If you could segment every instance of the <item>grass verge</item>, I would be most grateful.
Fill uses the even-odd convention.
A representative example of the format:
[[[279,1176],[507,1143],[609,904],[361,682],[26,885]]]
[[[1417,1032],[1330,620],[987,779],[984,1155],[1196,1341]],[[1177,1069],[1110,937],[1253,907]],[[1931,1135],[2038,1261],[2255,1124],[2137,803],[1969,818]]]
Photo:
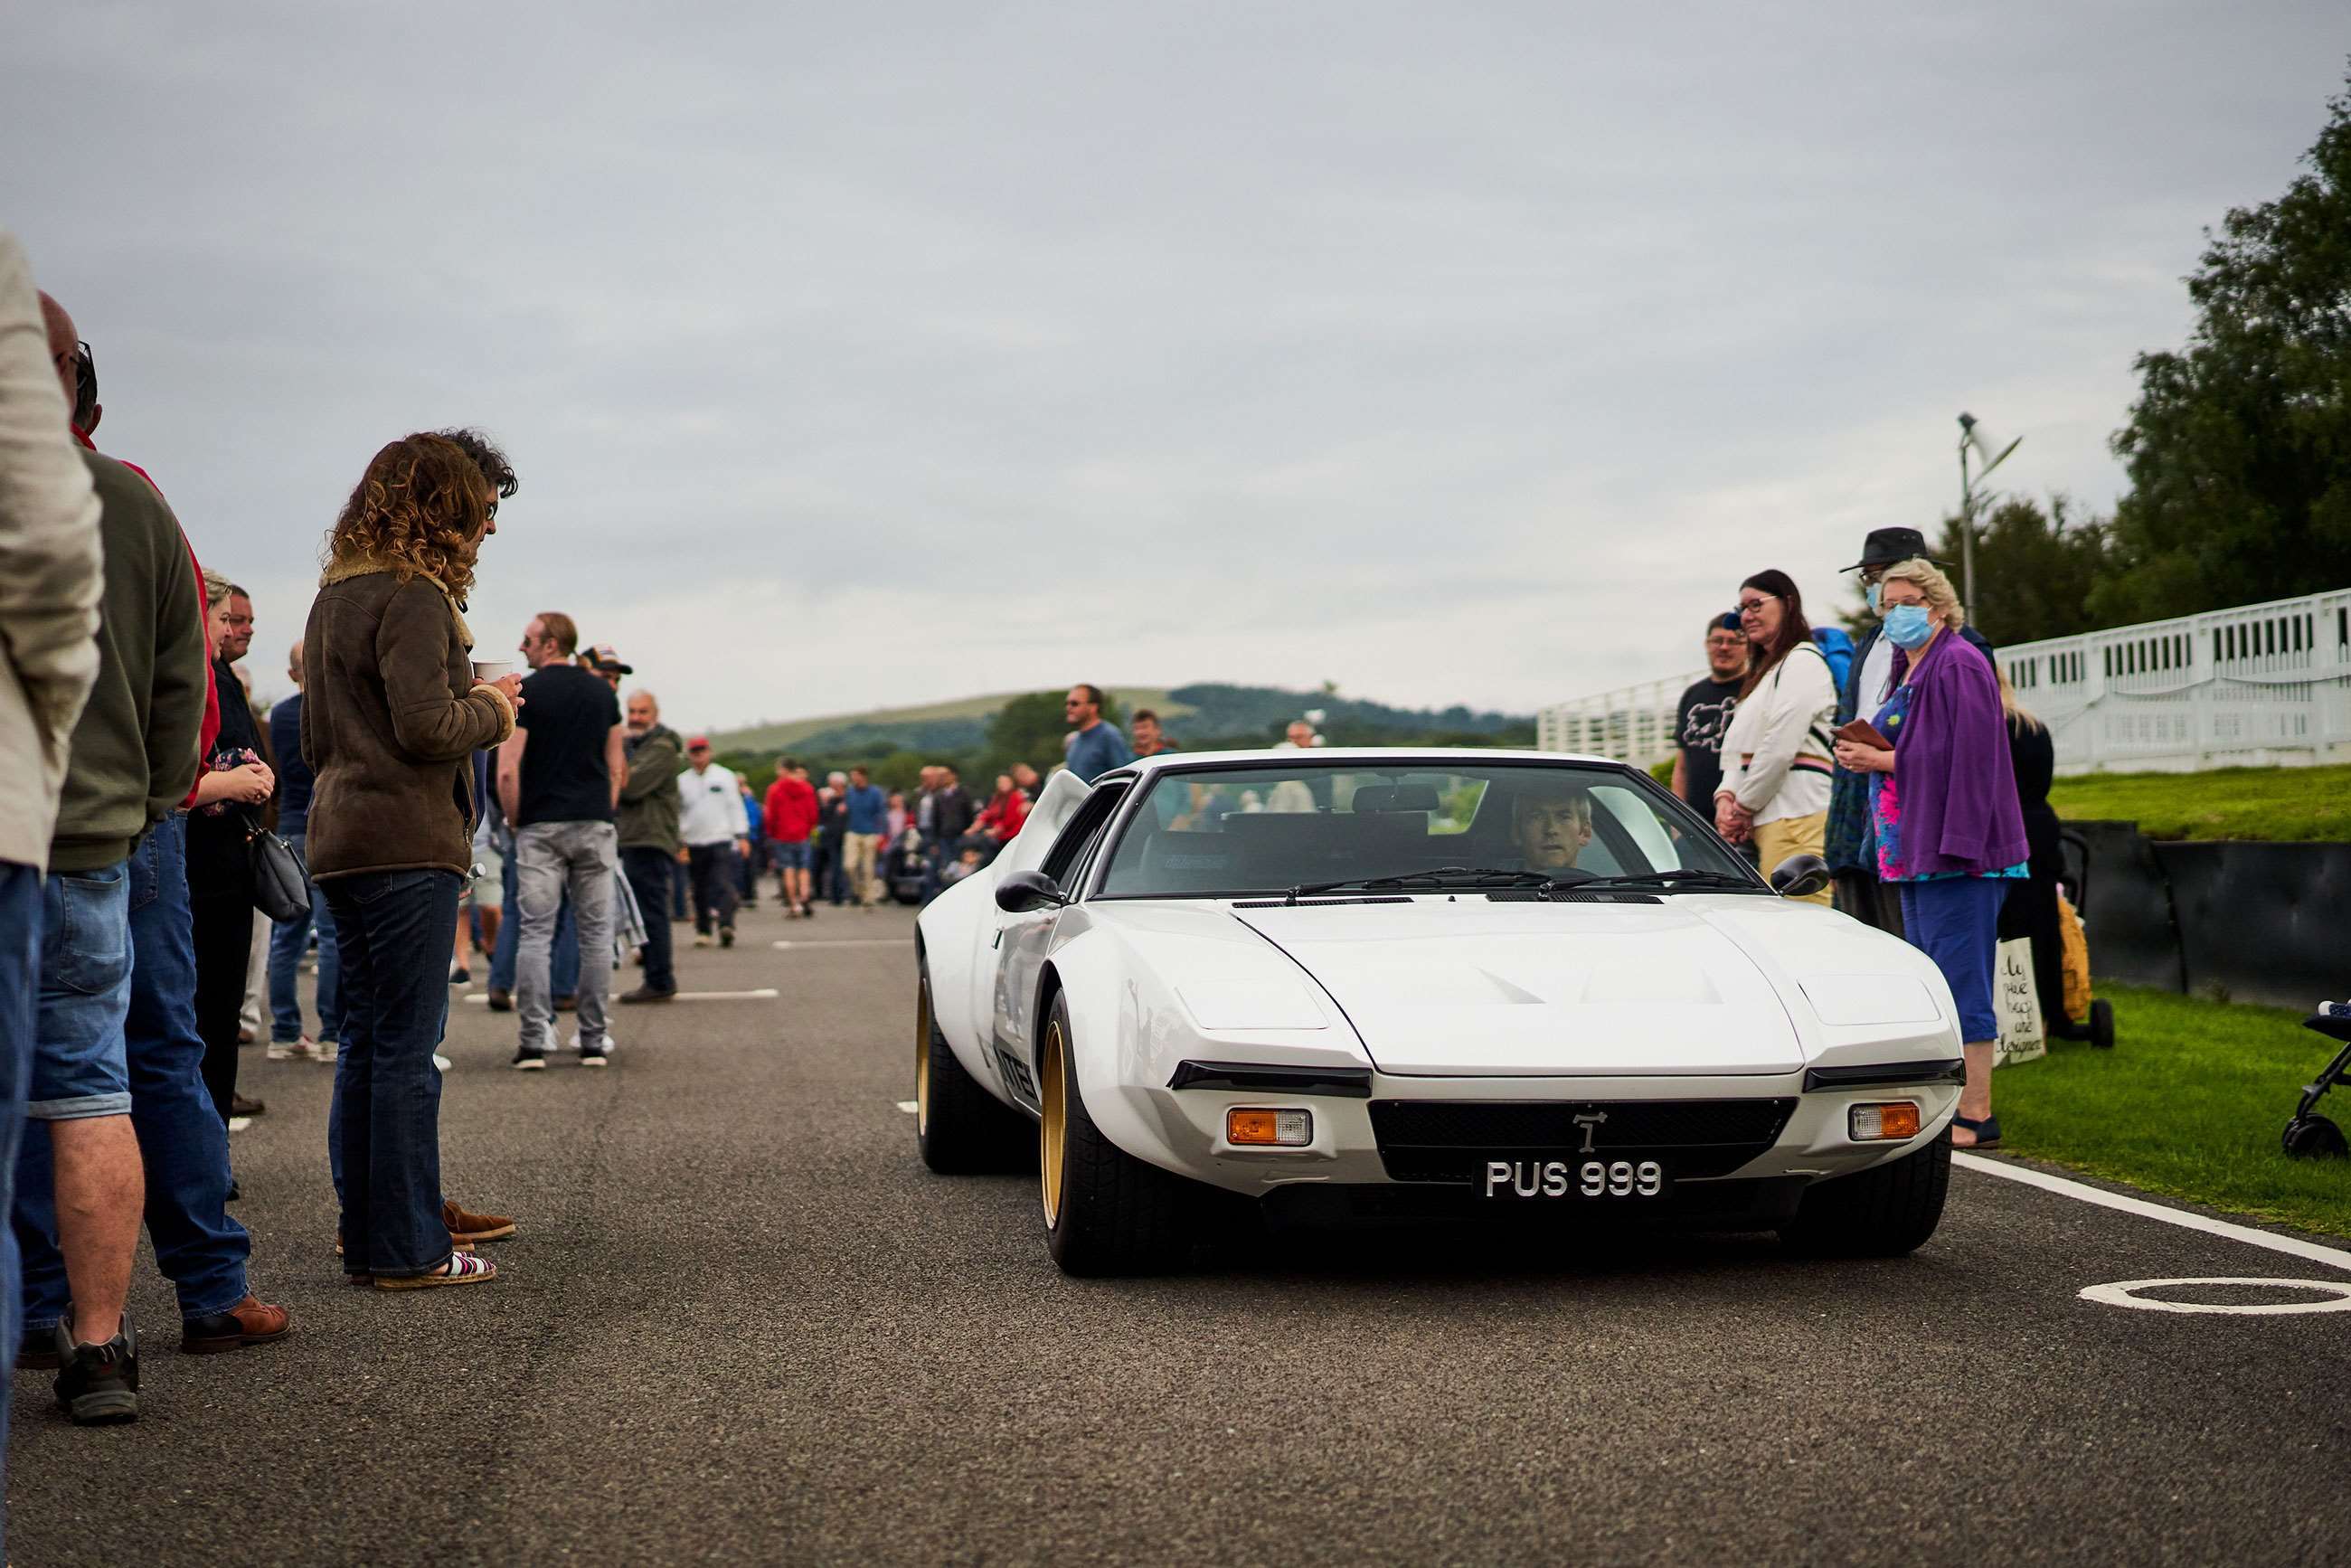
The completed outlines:
[[[2136,821],[2146,837],[2163,840],[2351,841],[2351,764],[2297,768],[2230,768],[2197,773],[2094,774],[2057,779],[2051,791],[2050,801],[2062,818]]]
[[[2351,1161],[2288,1159],[2279,1141],[2303,1085],[2312,1081],[2336,1049],[2332,1041],[2299,1026],[2304,1014],[2292,1009],[2199,1000],[2155,990],[2101,983],[2095,994],[2113,1002],[2118,1046],[2111,1052],[2058,1040],[2046,1058],[1998,1070],[1993,1080],[1994,1105],[2002,1125],[2004,1150],[2175,1197],[2329,1235],[2351,1237]],[[2319,1112],[2351,1127],[2351,1084],[2324,1099]]]

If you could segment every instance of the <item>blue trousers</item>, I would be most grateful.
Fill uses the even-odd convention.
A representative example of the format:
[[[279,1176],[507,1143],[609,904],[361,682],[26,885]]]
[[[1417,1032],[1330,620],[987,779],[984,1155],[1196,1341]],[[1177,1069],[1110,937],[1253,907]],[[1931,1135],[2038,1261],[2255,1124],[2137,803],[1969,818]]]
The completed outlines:
[[[1976,1043],[1997,1040],[1999,1030],[1993,996],[1999,915],[2011,881],[2007,879],[1961,876],[1899,883],[1905,938],[1930,956],[1951,989],[1959,1013],[1962,1042]]]
[[[303,919],[275,924],[270,939],[267,964],[267,988],[272,1015],[272,1041],[291,1042],[302,1038],[302,1016],[298,991],[298,968],[313,929],[317,932],[319,956],[317,1002],[320,1026],[315,1039],[322,1042],[337,1040],[340,1003],[338,993],[339,959],[333,925],[323,891],[314,883],[310,884],[310,913]],[[298,852],[304,849],[306,832],[299,829],[283,835]]]
[[[503,854],[502,884],[505,913],[491,958],[487,983],[490,989],[512,994],[516,990],[520,932],[517,851],[511,844]],[[575,998],[579,989],[580,953],[574,913],[567,893],[560,907],[553,936],[551,979],[552,995],[559,999]]]
[[[442,1213],[438,1134],[441,1080],[432,1060],[449,1005],[445,971],[455,936],[460,878],[447,870],[417,870],[336,876],[326,884],[342,950],[343,1017],[331,1123],[340,1165],[340,1226],[347,1271],[402,1277],[429,1272],[445,1264],[452,1248]]]
[[[183,1319],[226,1311],[247,1294],[248,1233],[225,1208],[231,1176],[226,1131],[201,1073],[205,1049],[193,1018],[195,962],[184,854],[185,819],[173,813],[150,831],[127,861],[131,967],[130,1005],[124,1024],[133,1123],[146,1176],[145,1221],[161,1271],[173,1282]],[[28,1128],[16,1166],[16,1237],[23,1256],[22,1292],[26,1328],[47,1330],[60,1320],[70,1297],[63,1260],[57,1248],[51,1145],[45,1123]]]

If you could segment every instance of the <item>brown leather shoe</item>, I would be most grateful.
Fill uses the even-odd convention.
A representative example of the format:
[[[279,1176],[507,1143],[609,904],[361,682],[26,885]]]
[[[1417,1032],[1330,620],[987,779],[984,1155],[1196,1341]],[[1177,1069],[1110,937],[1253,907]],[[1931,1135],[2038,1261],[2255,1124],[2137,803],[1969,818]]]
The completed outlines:
[[[182,1354],[199,1354],[234,1351],[243,1346],[268,1343],[287,1336],[291,1330],[290,1315],[285,1308],[262,1302],[250,1292],[240,1302],[224,1312],[184,1321]]]
[[[454,1200],[444,1200],[443,1210],[444,1220],[454,1240],[470,1242],[492,1241],[510,1238],[517,1233],[517,1223],[509,1217],[469,1212],[464,1209]]]

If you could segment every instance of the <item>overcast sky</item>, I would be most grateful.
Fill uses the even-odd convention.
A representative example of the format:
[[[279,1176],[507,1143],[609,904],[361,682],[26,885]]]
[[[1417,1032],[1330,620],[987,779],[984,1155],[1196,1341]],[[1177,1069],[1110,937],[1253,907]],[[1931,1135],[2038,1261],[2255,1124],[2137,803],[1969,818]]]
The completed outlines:
[[[2306,4],[1388,5],[816,5],[75,4],[11,6],[0,57],[0,214],[94,346],[106,412],[100,446],[152,469],[205,559],[255,590],[266,692],[308,610],[322,533],[377,446],[409,429],[473,423],[507,446],[523,480],[485,555],[470,616],[486,655],[510,648],[530,612],[560,608],[634,662],[674,723],[716,726],[1070,682],[1319,684],[1387,701],[1521,709],[1696,664],[1701,623],[1749,570],[1777,565],[1831,603],[1869,527],[1931,523],[1956,502],[1956,413],[2026,441],[1998,480],[2108,507],[2123,477],[2105,445],[2133,394],[2132,354],[2182,340],[2200,227],[2283,190],[2343,81],[2351,21],[2339,0]]]

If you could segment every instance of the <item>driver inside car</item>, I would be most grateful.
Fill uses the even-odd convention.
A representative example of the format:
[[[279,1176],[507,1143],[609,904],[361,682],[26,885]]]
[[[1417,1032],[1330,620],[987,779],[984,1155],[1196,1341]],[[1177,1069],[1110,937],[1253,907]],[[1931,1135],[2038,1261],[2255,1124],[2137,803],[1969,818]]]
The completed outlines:
[[[1579,855],[1593,838],[1591,798],[1587,792],[1564,782],[1544,781],[1518,795],[1513,801],[1513,838],[1529,871],[1553,872],[1575,868]]]

